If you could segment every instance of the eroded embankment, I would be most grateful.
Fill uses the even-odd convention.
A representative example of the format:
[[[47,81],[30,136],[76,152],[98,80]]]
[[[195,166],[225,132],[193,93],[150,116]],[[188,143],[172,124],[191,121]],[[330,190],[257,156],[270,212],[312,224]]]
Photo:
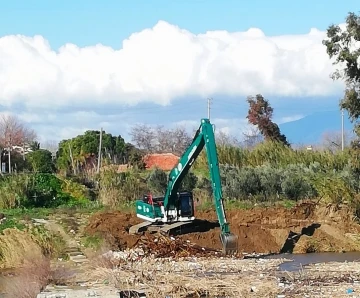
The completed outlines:
[[[336,251],[355,251],[360,250],[360,242],[357,235],[360,231],[360,225],[353,221],[353,211],[345,206],[341,207],[332,205],[319,205],[312,202],[303,202],[292,208],[279,207],[261,208],[256,208],[248,210],[229,210],[226,217],[230,223],[232,232],[239,236],[239,248],[241,252],[273,253],[280,252],[282,249],[293,253]],[[115,248],[124,248],[133,246],[139,237],[134,235],[129,235],[127,230],[130,226],[141,222],[134,213],[126,213],[118,211],[96,213],[91,217],[85,230],[88,235],[101,234]],[[205,232],[178,236],[205,247],[221,249],[221,244],[219,240],[219,227]],[[200,211],[196,213],[197,218],[216,222],[216,214],[213,210],[204,212]],[[290,235],[293,239],[288,239]]]

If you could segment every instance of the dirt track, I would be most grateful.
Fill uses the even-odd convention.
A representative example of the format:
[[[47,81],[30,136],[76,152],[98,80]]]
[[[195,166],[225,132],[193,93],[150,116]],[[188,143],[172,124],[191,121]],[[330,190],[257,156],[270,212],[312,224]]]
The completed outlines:
[[[279,252],[283,247],[288,237],[290,232],[302,233],[301,237],[296,237],[297,243],[292,251],[296,253],[328,251],[351,251],[360,250],[360,240],[357,236],[360,232],[360,226],[353,221],[353,213],[347,208],[337,208],[333,206],[320,206],[308,201],[290,209],[282,207],[260,208],[245,210],[229,210],[226,217],[230,223],[232,232],[239,236],[239,249],[243,252],[272,253]],[[123,213],[118,211],[97,213],[91,217],[85,231],[89,235],[100,233],[115,248],[133,247],[139,236],[129,235],[127,230],[130,226],[142,222],[132,213]],[[202,233],[195,233],[178,236],[205,247],[221,249],[219,237],[220,228],[216,228]],[[202,212],[198,211],[195,217],[212,221],[217,219],[214,211]]]

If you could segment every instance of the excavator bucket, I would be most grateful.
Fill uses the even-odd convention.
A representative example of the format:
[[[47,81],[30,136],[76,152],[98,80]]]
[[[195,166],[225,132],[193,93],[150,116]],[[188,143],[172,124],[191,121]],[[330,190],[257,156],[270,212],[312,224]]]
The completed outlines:
[[[236,254],[238,251],[238,236],[234,234],[230,233],[225,233],[227,234],[220,234],[221,241],[223,245],[223,253],[226,255]]]

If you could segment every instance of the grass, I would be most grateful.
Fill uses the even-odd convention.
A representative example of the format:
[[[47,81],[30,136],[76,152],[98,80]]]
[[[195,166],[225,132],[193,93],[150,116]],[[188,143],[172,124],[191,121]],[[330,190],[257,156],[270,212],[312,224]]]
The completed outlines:
[[[25,220],[31,218],[41,218],[46,219],[52,213],[57,209],[41,208],[29,208],[31,209],[23,208],[15,208],[13,209],[0,209],[0,213],[2,213],[8,218],[19,219],[23,219]]]
[[[228,199],[224,201],[225,212],[227,210],[246,210],[254,208],[263,208],[275,206],[283,207],[287,208],[291,208],[295,206],[297,202],[292,200],[284,200],[260,202],[253,201],[249,200],[244,200]],[[200,211],[215,210],[214,201],[210,199],[203,199],[199,201],[201,202],[195,203],[196,209]]]
[[[96,235],[90,235],[92,236],[87,236],[83,237],[82,242],[82,243],[86,248],[90,248],[96,251],[100,250],[103,245],[104,241],[100,236]]]
[[[64,251],[66,247],[66,243],[64,239],[59,235],[49,231],[43,226],[33,226],[29,231],[33,237],[34,241],[38,244],[41,249],[43,255],[47,257],[53,258],[62,257]]]
[[[8,218],[20,220],[28,220],[32,218],[37,218],[48,219],[50,215],[57,214],[66,214],[72,212],[87,214],[90,214],[107,208],[103,206],[96,202],[90,202],[86,205],[74,206],[62,206],[55,208],[24,208],[4,209],[0,209],[0,213],[2,213]]]
[[[20,230],[24,230],[26,228],[25,224],[22,223],[15,219],[6,219],[0,226],[0,234],[3,234],[3,231],[7,229],[12,229],[14,228]]]

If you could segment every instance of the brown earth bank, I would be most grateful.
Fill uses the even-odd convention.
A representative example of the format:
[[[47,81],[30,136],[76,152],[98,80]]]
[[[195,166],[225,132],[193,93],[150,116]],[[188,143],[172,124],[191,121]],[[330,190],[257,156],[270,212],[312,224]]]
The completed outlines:
[[[249,253],[267,253],[290,252],[296,253],[358,251],[360,250],[360,225],[355,221],[353,210],[347,206],[325,205],[309,201],[302,202],[291,208],[277,207],[231,210],[227,210],[227,219],[230,224],[231,231],[239,237],[239,251]],[[134,213],[117,211],[98,212],[91,217],[84,231],[88,235],[98,235],[104,237],[113,249],[120,249],[131,248],[141,236],[128,234],[129,227],[141,222]],[[205,232],[198,232],[177,236],[205,247],[216,249],[221,249],[221,243],[219,238],[220,228],[216,227]],[[196,212],[196,218],[212,221],[216,221],[217,217],[214,210]]]

